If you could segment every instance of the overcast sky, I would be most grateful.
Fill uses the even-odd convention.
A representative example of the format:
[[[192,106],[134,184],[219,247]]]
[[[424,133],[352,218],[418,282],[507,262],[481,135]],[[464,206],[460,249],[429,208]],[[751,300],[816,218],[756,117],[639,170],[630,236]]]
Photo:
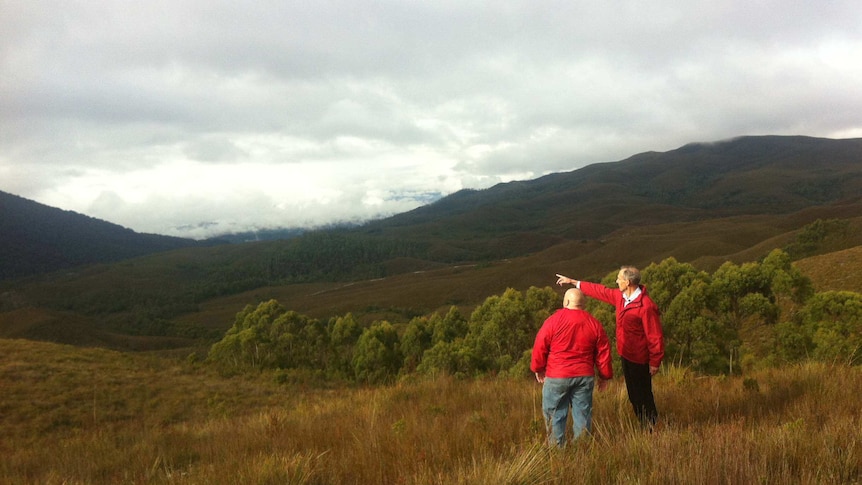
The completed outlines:
[[[805,135],[836,138],[862,137],[862,7],[858,1],[661,0],[625,1],[467,1],[261,0],[253,2],[209,0],[119,1],[0,0],[0,189],[56,207],[83,213],[140,231],[198,238],[251,228],[303,226],[364,219],[406,211],[462,188],[485,188],[501,182],[572,170],[595,162],[616,161],[644,151],[666,151],[694,141],[715,141],[743,135]]]

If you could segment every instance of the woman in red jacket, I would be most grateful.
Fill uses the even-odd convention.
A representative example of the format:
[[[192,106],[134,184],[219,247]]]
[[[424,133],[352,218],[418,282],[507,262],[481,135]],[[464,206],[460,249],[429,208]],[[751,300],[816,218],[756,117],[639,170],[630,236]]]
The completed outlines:
[[[657,373],[664,355],[664,342],[659,310],[647,294],[646,287],[640,284],[640,274],[636,267],[625,266],[620,269],[617,279],[618,290],[588,282],[576,280],[557,274],[557,285],[572,284],[588,296],[613,305],[616,310],[616,346],[622,362],[622,367],[629,399],[639,420],[651,429],[656,423],[658,414],[652,389],[652,376]]]

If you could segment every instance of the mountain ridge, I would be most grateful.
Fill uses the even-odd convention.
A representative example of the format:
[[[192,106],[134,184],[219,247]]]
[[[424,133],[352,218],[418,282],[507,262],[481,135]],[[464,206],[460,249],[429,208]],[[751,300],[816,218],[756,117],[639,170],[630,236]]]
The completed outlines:
[[[813,205],[833,202],[862,193],[862,139],[834,140],[806,137],[742,137],[723,142],[686,145],[676,150],[638,154],[618,162],[603,162],[568,172],[553,173],[532,180],[510,182],[479,191],[463,191],[423,207],[379,221],[373,221],[364,226],[367,231],[388,231],[410,238],[397,227],[429,228],[444,217],[450,226],[460,227],[464,232],[486,231],[498,236],[516,221],[518,230],[528,229],[569,238],[598,238],[631,224],[693,220],[750,213],[787,213]],[[654,206],[665,212],[659,215],[651,214],[648,206]],[[532,223],[525,222],[518,216],[534,216]],[[783,179],[793,187],[774,183]],[[820,165],[815,171],[810,166],[814,161]]]
[[[202,243],[188,239],[152,234],[138,233],[125,227],[75,212],[52,207],[12,194],[0,191],[0,280],[34,275],[88,264],[113,262],[156,252],[202,245]]]

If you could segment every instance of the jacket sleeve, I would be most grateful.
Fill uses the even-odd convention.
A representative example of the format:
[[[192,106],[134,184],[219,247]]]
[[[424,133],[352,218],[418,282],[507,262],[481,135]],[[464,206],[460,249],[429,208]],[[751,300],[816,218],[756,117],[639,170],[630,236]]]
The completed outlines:
[[[619,289],[614,289],[608,288],[603,285],[598,284],[585,281],[580,281],[579,288],[586,296],[603,301],[616,307],[619,303],[621,297]]]
[[[606,379],[613,379],[613,372],[609,340],[606,332],[600,322],[594,319],[594,323],[597,329],[596,355],[595,362],[599,377]]]
[[[647,305],[644,314],[643,319],[644,331],[646,336],[649,353],[649,365],[653,367],[659,367],[664,357],[664,344],[663,333],[659,311],[655,304],[651,302],[651,304]]]
[[[550,349],[550,334],[548,329],[551,318],[548,318],[544,323],[537,334],[532,351],[531,365],[530,367],[533,372],[544,372],[547,364],[547,359]]]

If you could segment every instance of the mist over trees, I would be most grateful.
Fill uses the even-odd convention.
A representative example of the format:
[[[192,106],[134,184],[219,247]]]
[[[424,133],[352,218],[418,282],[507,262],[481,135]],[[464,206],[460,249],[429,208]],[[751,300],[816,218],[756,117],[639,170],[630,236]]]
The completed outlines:
[[[222,340],[213,345],[207,359],[227,374],[273,369],[285,380],[313,377],[369,383],[386,383],[408,374],[447,374],[462,377],[489,375],[527,376],[533,338],[545,319],[561,305],[559,289],[531,287],[523,292],[513,289],[489,297],[467,317],[454,306],[443,315],[436,313],[402,322],[376,321],[364,327],[350,314],[319,321],[289,310],[274,300],[248,306],[236,315],[235,321]],[[728,262],[710,274],[671,257],[642,269],[642,281],[662,312],[666,347],[665,365],[683,366],[704,374],[738,374],[748,370],[811,359],[857,365],[862,361],[862,294],[847,291],[815,293],[809,280],[792,264],[790,254],[777,248],[759,262],[736,264]],[[609,305],[589,299],[588,308],[604,325],[610,338],[614,340],[614,312]],[[613,270],[602,282],[610,287],[617,272]]]

